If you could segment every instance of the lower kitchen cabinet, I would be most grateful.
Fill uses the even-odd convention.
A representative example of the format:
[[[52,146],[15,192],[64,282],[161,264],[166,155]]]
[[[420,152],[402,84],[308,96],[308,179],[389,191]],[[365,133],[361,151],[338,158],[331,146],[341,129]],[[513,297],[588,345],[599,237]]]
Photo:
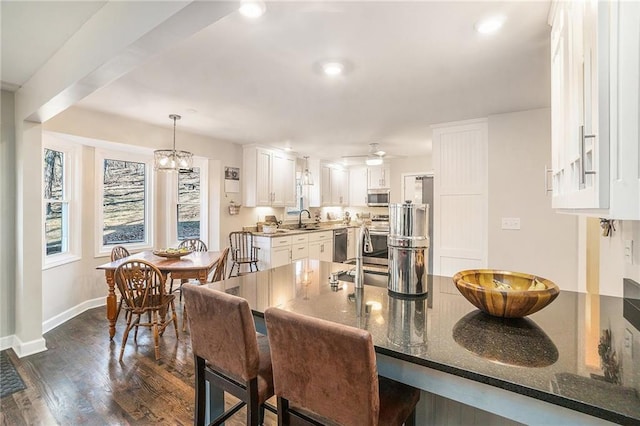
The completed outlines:
[[[333,260],[333,231],[327,231],[323,232],[316,232],[309,234],[308,253],[308,257],[311,259],[315,259],[332,262]]]
[[[255,245],[261,249],[258,252],[258,266],[260,270],[264,270],[285,265],[291,263],[292,255],[291,247],[292,243],[292,236],[272,237],[255,236],[254,241]]]

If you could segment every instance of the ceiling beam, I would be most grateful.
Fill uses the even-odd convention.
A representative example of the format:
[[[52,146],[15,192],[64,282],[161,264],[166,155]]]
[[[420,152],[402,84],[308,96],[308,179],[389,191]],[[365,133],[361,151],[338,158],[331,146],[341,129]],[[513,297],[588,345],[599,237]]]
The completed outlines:
[[[239,4],[234,1],[109,1],[76,32],[16,93],[16,119],[38,122],[46,121],[100,88],[105,86],[138,66],[154,55],[201,30],[236,10]]]

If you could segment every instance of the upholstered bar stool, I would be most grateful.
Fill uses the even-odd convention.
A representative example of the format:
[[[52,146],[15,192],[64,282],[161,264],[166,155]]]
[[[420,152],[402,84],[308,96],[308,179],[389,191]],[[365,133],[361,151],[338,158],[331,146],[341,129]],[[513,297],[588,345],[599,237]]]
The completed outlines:
[[[205,382],[224,390],[242,401],[211,422],[215,425],[221,424],[245,405],[247,406],[246,425],[257,425],[262,423],[265,401],[274,395],[270,353],[267,337],[256,332],[254,321],[247,300],[202,286],[185,284],[183,288],[185,304],[189,311],[188,318],[195,364],[195,386],[196,390],[195,425],[203,425],[205,421]]]
[[[415,425],[415,409],[420,396],[418,389],[378,376],[374,349],[371,334],[367,331],[274,308],[269,308],[264,312],[272,356],[275,391],[278,398],[278,425],[301,424],[318,425],[333,424],[358,426],[371,425]]]

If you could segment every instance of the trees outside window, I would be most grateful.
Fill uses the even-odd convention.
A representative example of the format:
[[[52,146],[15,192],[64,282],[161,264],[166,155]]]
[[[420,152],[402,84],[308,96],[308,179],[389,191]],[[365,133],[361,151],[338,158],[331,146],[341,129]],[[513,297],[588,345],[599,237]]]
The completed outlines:
[[[190,238],[200,238],[201,234],[201,179],[199,166],[189,170],[181,170],[178,174],[177,214],[177,236],[179,241]]]
[[[146,234],[146,171],[145,163],[110,159],[104,159],[103,166],[103,245],[115,245],[144,242]]]
[[[95,160],[95,175],[97,198],[96,231],[96,255],[109,254],[115,245],[123,245],[130,250],[141,250],[153,248],[153,214],[152,209],[153,203],[152,156],[141,153],[122,151],[109,151],[96,149]]]
[[[69,234],[69,201],[67,191],[65,189],[65,152],[44,148],[44,168],[43,172],[44,180],[44,192],[45,252],[47,256],[58,254],[66,253],[69,248],[68,240]]]

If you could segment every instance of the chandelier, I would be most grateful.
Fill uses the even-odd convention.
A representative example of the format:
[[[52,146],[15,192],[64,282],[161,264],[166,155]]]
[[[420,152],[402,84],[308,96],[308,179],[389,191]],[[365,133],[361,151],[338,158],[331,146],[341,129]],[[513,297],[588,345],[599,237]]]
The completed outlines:
[[[193,162],[193,154],[186,151],[177,151],[175,148],[176,121],[181,119],[181,116],[176,114],[172,114],[168,117],[174,121],[173,132],[173,149],[169,150],[158,150],[154,151],[154,170],[161,171],[177,171],[183,169],[191,169]]]

